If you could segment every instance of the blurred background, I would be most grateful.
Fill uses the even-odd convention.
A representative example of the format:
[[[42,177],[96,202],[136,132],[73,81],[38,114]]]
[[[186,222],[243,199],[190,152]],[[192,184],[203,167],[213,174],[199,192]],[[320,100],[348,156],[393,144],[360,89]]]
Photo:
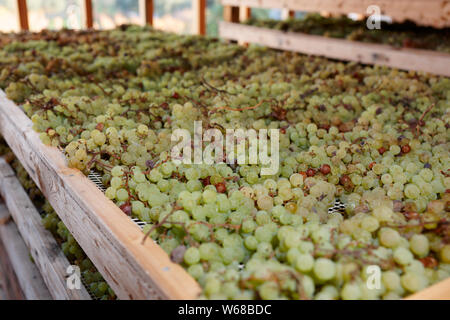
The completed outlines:
[[[27,0],[30,26],[30,31],[39,31],[43,29],[59,29],[63,27],[76,29],[80,29],[82,25],[82,0]],[[154,0],[154,28],[185,34],[193,33],[193,9],[191,0]],[[139,24],[139,0],[94,0],[93,4],[94,8],[94,29],[110,29],[125,23]],[[19,31],[17,16],[16,0],[0,0],[0,32]],[[223,19],[223,8],[218,0],[207,0],[207,33],[212,36],[217,36],[218,30],[218,22]],[[278,9],[252,9],[252,16],[258,18],[282,19],[282,12]]]

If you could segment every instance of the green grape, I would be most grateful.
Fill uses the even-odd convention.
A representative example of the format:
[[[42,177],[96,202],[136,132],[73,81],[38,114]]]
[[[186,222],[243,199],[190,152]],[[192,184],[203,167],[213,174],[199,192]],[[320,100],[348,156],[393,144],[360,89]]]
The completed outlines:
[[[324,258],[320,258],[315,261],[313,271],[314,271],[314,275],[321,281],[327,281],[333,279],[336,273],[336,268],[334,262],[328,259]]]
[[[4,68],[0,73],[0,86],[10,98],[21,105],[44,143],[60,149],[67,158],[67,165],[84,173],[98,172],[106,188],[105,195],[124,211],[148,223],[143,229],[197,281],[202,289],[201,299],[399,299],[449,276],[450,251],[444,228],[448,221],[447,208],[450,178],[446,176],[449,151],[446,145],[449,133],[448,93],[450,89],[448,78],[354,63],[350,64],[297,54],[289,54],[260,47],[244,47],[207,38],[172,34],[140,26],[123,26],[114,30],[80,32],[71,30],[1,35],[0,62]],[[228,129],[256,129],[259,153],[264,146],[257,130],[268,129],[267,152],[280,160],[274,174],[261,174],[268,164],[234,162],[226,146],[213,150],[207,140],[199,141],[203,157],[210,151],[224,163],[201,163],[191,154],[192,165],[174,160],[172,134],[178,129],[186,129],[194,139],[195,121],[202,121],[201,127],[225,134]],[[308,14],[303,20],[271,21],[270,27],[362,41],[386,41],[386,30],[390,30],[389,43],[402,46],[405,38],[413,40],[417,26],[396,31],[388,24],[374,36],[361,29],[362,22],[341,17],[327,18]],[[47,208],[43,223],[58,239],[71,262],[80,264],[86,281],[99,299],[115,299],[114,294],[55,213]],[[370,290],[365,286],[367,266],[379,263],[383,268],[381,290]],[[442,50],[448,45],[440,31],[427,29],[418,45]],[[233,157],[244,156],[249,161],[251,141],[246,139],[244,151],[236,145]],[[36,184],[21,178],[30,198],[39,196]],[[346,204],[344,212],[327,212],[337,198]],[[279,137],[279,150],[270,150],[277,132]],[[0,142],[0,152],[10,152],[6,146]],[[75,49],[72,41],[55,41],[74,38],[78,41]],[[17,167],[19,179],[26,171]]]

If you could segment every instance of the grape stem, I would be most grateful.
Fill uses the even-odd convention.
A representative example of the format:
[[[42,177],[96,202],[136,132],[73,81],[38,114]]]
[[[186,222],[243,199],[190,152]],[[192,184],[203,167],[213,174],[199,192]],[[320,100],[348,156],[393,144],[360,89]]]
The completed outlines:
[[[426,115],[430,112],[435,105],[433,102],[424,112],[423,112],[416,126],[416,134],[417,136],[420,135],[420,126],[424,125],[423,119],[424,119]]]

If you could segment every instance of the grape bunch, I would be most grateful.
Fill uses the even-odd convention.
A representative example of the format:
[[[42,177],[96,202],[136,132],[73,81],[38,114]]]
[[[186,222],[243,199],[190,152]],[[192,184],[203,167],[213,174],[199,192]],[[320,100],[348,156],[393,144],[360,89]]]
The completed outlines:
[[[92,171],[101,173],[106,195],[127,215],[145,221],[143,241],[155,241],[201,285],[203,299],[398,299],[421,290],[450,276],[450,173],[449,160],[450,78],[417,72],[405,72],[381,66],[365,66],[252,46],[247,48],[210,38],[169,34],[146,27],[126,26],[110,31],[44,31],[40,33],[0,36],[0,63],[7,66],[0,74],[0,86],[29,116],[43,143],[59,148],[66,156],[68,165],[87,174]],[[202,129],[224,133],[229,129],[277,129],[279,133],[279,171],[271,176],[261,175],[262,164],[220,163],[183,164],[172,159],[172,133],[182,128],[194,135],[195,121],[202,121]],[[380,271],[380,285],[374,288],[368,284],[373,266]],[[345,204],[345,211],[329,211],[337,199]],[[81,252],[71,241],[66,249],[75,256]],[[202,146],[205,150],[211,145],[204,141]]]

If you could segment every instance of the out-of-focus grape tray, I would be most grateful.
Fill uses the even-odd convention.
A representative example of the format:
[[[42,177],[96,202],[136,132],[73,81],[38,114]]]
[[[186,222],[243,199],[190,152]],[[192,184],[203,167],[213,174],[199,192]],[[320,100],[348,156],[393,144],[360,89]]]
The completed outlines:
[[[340,60],[351,61],[367,64],[382,65],[400,69],[428,72],[437,75],[450,76],[450,54],[419,49],[399,49],[381,44],[367,43],[300,33],[286,32],[236,23],[221,21],[219,27],[219,33],[221,38],[247,43],[253,43],[270,47],[276,49],[298,52],[311,55],[317,55]]]
[[[401,22],[407,20],[411,20],[418,24],[441,28],[450,26],[450,3],[446,0],[349,0],[249,0],[222,0],[222,5],[227,6],[258,8],[280,8],[299,11],[316,12],[326,12],[332,14],[342,14],[355,13],[366,16],[368,7],[375,5],[379,7],[382,14],[390,16],[396,21]]]

